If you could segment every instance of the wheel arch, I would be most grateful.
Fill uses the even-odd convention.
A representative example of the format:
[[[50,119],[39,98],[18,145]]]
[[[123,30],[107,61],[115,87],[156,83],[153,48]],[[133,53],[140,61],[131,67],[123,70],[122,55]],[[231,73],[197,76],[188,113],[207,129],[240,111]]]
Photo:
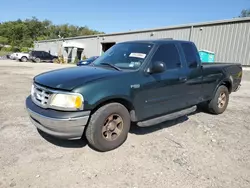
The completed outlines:
[[[220,86],[223,85],[227,87],[230,94],[232,91],[232,82],[228,80],[226,80],[224,81],[220,84]]]
[[[227,78],[222,80],[221,80],[215,89],[213,93],[213,94],[212,98],[215,96],[216,92],[220,86],[224,85],[224,86],[228,88],[229,94],[232,92],[232,78]]]
[[[230,77],[228,77],[222,80],[221,81],[218,85],[217,88],[222,85],[226,86],[228,89],[229,93],[233,92],[232,91],[233,83],[233,79],[230,75]]]
[[[22,56],[21,56],[20,60],[23,60],[21,59],[26,58],[27,61],[28,59],[28,57],[24,55]]]
[[[135,109],[134,106],[132,102],[129,98],[125,97],[117,97],[113,96],[115,97],[110,97],[102,99],[103,100],[98,101],[94,107],[94,108],[91,113],[93,113],[98,109],[103,106],[110,103],[119,103],[123,105],[128,111],[130,113],[131,121],[136,121],[137,117],[136,119]]]

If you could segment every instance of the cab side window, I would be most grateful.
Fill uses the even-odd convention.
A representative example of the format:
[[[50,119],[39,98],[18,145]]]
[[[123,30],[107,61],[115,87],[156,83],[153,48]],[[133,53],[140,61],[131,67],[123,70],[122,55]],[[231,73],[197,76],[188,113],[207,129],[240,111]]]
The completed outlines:
[[[47,52],[43,52],[43,57],[50,57],[50,54]]]
[[[42,52],[38,51],[36,52],[36,56],[40,58],[43,57],[43,56]]]
[[[155,53],[152,59],[152,62],[159,61],[164,62],[166,64],[167,70],[171,69],[175,69],[180,67],[181,65],[180,57],[178,51],[178,50],[174,44],[163,44],[159,46],[159,47]]]
[[[198,62],[198,57],[199,59],[197,52],[197,51],[194,46],[195,45],[193,45],[189,43],[182,43],[181,45],[186,59],[187,65],[190,68],[195,68],[199,65],[197,64]]]

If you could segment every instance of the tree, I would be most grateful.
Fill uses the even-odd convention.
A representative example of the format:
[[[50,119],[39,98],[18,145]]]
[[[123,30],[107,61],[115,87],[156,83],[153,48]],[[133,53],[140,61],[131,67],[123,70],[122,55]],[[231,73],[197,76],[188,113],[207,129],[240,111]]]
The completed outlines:
[[[241,12],[240,16],[238,17],[250,17],[250,9],[243,9]]]
[[[0,37],[0,45],[4,45],[8,44],[8,38],[1,36]]]
[[[18,47],[19,49],[33,46],[34,41],[38,40],[57,39],[59,35],[64,38],[69,37],[73,37],[83,35],[91,35],[95,34],[104,33],[95,30],[89,29],[87,26],[81,27],[69,24],[55,25],[49,20],[45,20],[41,21],[34,17],[30,18],[32,19],[27,19],[23,20],[19,19],[15,21],[11,21],[5,22],[0,23],[0,44],[8,44],[14,47]]]

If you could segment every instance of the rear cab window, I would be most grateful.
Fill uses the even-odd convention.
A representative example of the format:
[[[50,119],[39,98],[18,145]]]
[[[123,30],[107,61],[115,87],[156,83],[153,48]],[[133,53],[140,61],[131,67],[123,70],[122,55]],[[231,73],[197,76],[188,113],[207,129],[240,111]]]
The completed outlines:
[[[50,54],[49,53],[44,51],[43,54],[44,57],[50,57]]]
[[[187,64],[187,66],[190,68],[191,67],[193,63],[199,63],[199,58],[196,47],[191,43],[190,43],[184,42],[186,43],[181,43],[181,44],[184,54]]]

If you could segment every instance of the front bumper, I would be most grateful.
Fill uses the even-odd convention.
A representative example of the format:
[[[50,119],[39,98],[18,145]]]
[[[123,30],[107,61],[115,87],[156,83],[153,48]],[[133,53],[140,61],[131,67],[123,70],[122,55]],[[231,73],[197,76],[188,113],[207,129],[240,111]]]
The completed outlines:
[[[31,122],[40,130],[50,135],[66,139],[78,139],[82,137],[84,130],[84,129],[88,122],[90,115],[90,111],[70,112],[60,111],[49,109],[44,109],[38,106],[33,103],[30,96],[26,98],[26,105],[27,111],[29,114]]]
[[[240,89],[241,85],[242,84],[239,84],[234,91],[235,92],[236,92]]]

